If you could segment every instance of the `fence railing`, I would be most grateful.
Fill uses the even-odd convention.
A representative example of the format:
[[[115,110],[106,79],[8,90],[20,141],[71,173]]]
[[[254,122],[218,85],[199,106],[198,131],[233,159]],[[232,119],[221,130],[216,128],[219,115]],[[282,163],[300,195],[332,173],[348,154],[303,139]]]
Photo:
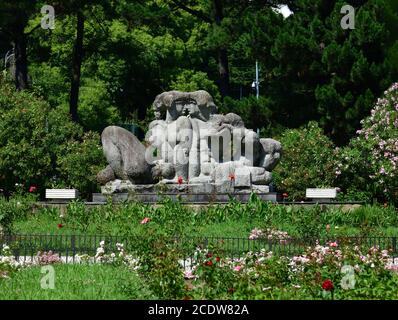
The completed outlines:
[[[193,261],[194,252],[198,248],[220,251],[225,257],[234,258],[239,258],[249,251],[254,252],[262,250],[270,251],[277,256],[288,256],[299,255],[312,246],[318,245],[326,245],[336,241],[339,246],[358,246],[360,250],[364,252],[375,246],[389,250],[392,257],[397,257],[397,237],[341,237],[319,238],[287,238],[283,239],[267,238],[254,239],[227,237],[175,237],[163,239],[174,243],[179,250],[185,266]],[[122,243],[126,252],[133,253],[142,249],[146,236],[131,236],[127,237],[119,236],[91,235],[59,235],[37,234],[14,234],[12,235],[0,235],[0,246],[7,244],[18,261],[32,261],[38,253],[51,251],[59,255],[65,263],[74,263],[77,255],[87,254],[94,257],[101,241],[105,241],[105,252],[117,252],[117,243]]]

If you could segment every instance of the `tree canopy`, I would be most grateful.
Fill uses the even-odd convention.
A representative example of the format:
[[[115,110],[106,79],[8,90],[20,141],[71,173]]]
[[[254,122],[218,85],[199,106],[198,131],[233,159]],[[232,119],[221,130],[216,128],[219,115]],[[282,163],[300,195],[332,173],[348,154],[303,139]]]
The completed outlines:
[[[398,39],[395,31],[398,21],[398,1],[376,0],[345,1],[337,0],[258,1],[234,0],[163,0],[39,1],[3,1],[0,13],[0,51],[3,57],[13,49],[15,69],[11,75],[17,89],[27,89],[43,97],[53,107],[68,111],[74,121],[78,122],[87,130],[101,131],[108,124],[143,121],[155,96],[163,91],[172,89],[189,90],[204,89],[210,92],[223,112],[237,110],[244,116],[248,126],[270,135],[278,133],[281,127],[296,128],[313,120],[317,120],[328,136],[339,144],[346,144],[360,126],[360,120],[368,115],[375,100],[398,76]],[[350,3],[355,9],[355,29],[342,30],[340,23],[342,18],[341,7]],[[55,29],[41,29],[40,24],[42,16],[40,9],[45,3],[55,8]],[[260,100],[253,101],[254,92],[251,86],[254,79],[256,60],[260,66]],[[285,18],[274,9],[283,4],[288,5],[293,14]]]

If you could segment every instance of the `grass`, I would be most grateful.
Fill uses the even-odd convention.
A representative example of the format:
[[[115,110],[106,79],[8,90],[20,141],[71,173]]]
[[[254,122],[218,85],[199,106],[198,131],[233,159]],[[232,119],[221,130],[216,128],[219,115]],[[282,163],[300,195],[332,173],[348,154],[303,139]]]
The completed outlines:
[[[62,228],[57,227],[62,221],[57,217],[49,215],[44,212],[32,215],[27,219],[16,221],[13,227],[15,233],[30,234],[41,234],[70,235],[72,234],[79,235],[83,234],[90,235],[104,234],[113,236],[128,233],[128,234],[145,235],[145,227],[140,224],[140,220],[130,221],[127,231],[125,227],[119,225],[125,222],[119,221],[111,221],[113,222],[104,221],[92,224],[84,231],[71,225],[66,222],[62,224]],[[196,236],[208,236],[241,237],[246,238],[252,229],[259,226],[262,222],[261,220],[255,220],[241,219],[240,221],[232,220],[221,222],[216,222],[209,224],[186,225],[186,230],[188,234],[193,234]]]
[[[118,205],[108,204],[89,210],[82,203],[76,202],[68,205],[65,215],[61,216],[59,210],[46,208],[33,211],[24,207],[11,207],[6,203],[0,213],[16,212],[12,217],[12,228],[15,233],[66,235],[116,235],[126,239],[130,236],[142,236],[143,241],[131,241],[129,245],[143,247],[144,252],[147,239],[156,239],[161,235],[178,235],[190,237],[217,237],[248,238],[250,231],[254,228],[272,228],[286,231],[293,237],[311,237],[360,236],[368,237],[381,236],[398,236],[398,215],[395,208],[376,206],[364,206],[348,212],[335,207],[327,208],[319,206],[309,207],[296,207],[271,204],[254,199],[247,204],[234,202],[224,205],[208,206],[198,211],[178,203],[167,202],[160,206],[153,206],[136,203],[126,203]],[[0,299],[98,299],[102,300],[113,299],[156,299],[152,292],[148,288],[151,282],[122,267],[107,265],[55,265],[56,281],[54,290],[40,288],[40,280],[43,276],[39,267],[33,267],[13,274],[11,279],[0,279]],[[64,247],[70,247],[71,238],[57,237],[49,248],[59,252]],[[17,240],[16,245],[20,246],[22,255],[25,249],[34,254],[39,250],[35,246],[43,246],[26,237],[23,247]],[[233,242],[229,251],[241,248],[242,244]],[[102,237],[96,237],[97,241],[90,244],[94,251]],[[150,217],[150,223],[140,224],[145,217]],[[272,250],[276,252],[283,246],[273,245]],[[162,280],[167,274],[162,271],[158,274]],[[305,245],[299,242],[300,250]],[[76,240],[78,247],[81,240]],[[61,222],[63,227],[57,228]]]
[[[148,225],[141,225],[141,220],[145,217],[151,217],[150,225],[159,232],[167,229],[190,236],[223,237],[234,237],[247,238],[253,228],[273,228],[286,231],[293,237],[315,236],[398,236],[398,214],[396,210],[389,208],[385,209],[377,206],[365,206],[346,213],[337,209],[322,209],[318,207],[306,208],[293,208],[282,205],[259,205],[243,204],[210,207],[197,212],[191,208],[185,206],[173,205],[160,208],[137,204],[126,204],[122,206],[105,206],[89,210],[81,206],[77,208],[68,208],[64,218],[60,218],[60,213],[58,209],[41,209],[35,212],[30,212],[14,220],[12,229],[16,233],[30,234],[79,235],[110,235],[127,236],[131,235],[146,236],[148,229]],[[330,231],[326,232],[326,227],[329,223]],[[61,229],[57,226],[62,223]]]
[[[149,299],[154,298],[151,294],[145,287],[136,273],[122,266],[102,265],[58,264],[54,265],[55,275],[55,285],[54,289],[41,289],[41,280],[45,273],[41,274],[41,267],[33,267],[22,270],[13,274],[10,279],[0,279],[0,300],[115,300],[138,299]]]
[[[69,204],[63,217],[58,208],[43,208],[33,211],[26,206],[22,210],[3,202],[6,212],[18,211],[12,219],[12,231],[16,233],[28,234],[85,235],[147,236],[149,228],[154,233],[172,233],[173,235],[207,237],[234,237],[247,238],[253,228],[272,228],[288,232],[293,237],[363,236],[398,236],[398,211],[392,207],[384,208],[377,205],[360,207],[347,212],[337,207],[325,207],[319,206],[307,207],[278,205],[264,202],[258,199],[254,198],[246,204],[233,201],[225,205],[211,205],[198,210],[172,201],[166,201],[160,205],[154,206],[131,202],[115,205],[111,203],[89,209],[83,203],[73,202]],[[152,220],[148,224],[141,224],[142,219],[148,217]],[[327,232],[327,225],[331,226]]]

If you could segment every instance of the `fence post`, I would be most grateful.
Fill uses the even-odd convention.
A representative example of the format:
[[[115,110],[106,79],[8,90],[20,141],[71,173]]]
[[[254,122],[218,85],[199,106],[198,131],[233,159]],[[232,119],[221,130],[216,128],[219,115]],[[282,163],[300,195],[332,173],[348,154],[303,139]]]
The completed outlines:
[[[72,255],[72,259],[73,263],[75,261],[76,249],[76,237],[77,236],[73,235],[71,237],[71,246],[73,257]]]
[[[272,252],[272,239],[269,239],[268,242],[269,252]]]

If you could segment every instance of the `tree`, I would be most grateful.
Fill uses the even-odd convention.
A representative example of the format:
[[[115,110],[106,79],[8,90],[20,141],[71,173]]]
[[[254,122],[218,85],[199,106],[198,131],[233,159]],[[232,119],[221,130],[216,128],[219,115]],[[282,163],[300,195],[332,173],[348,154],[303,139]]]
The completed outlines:
[[[28,23],[30,15],[37,9],[37,5],[40,1],[32,0],[25,0],[21,1],[2,2],[1,6],[0,13],[0,36],[5,38],[7,43],[12,46],[14,55],[15,67],[15,85],[18,91],[29,88],[28,77],[27,39],[28,35],[25,33],[25,29]]]
[[[398,22],[396,12],[389,10],[389,2],[383,0],[355,1],[297,0],[295,11],[282,25],[271,48],[271,59],[274,65],[267,70],[269,77],[265,84],[265,93],[274,102],[275,116],[274,121],[289,127],[297,127],[311,120],[319,121],[324,130],[339,145],[345,144],[359,126],[359,121],[367,115],[376,97],[388,87],[397,74],[392,65],[392,59],[388,56],[393,54],[392,46],[397,45],[397,35],[392,26],[396,27]],[[356,8],[355,30],[342,30],[340,23],[343,16],[340,12],[342,6],[348,3]],[[261,60],[266,65],[269,57],[265,54]]]
[[[83,57],[83,48],[84,26],[84,15],[82,10],[78,10],[76,16],[77,20],[76,29],[76,37],[73,54],[72,67],[72,74],[70,96],[70,100],[69,105],[70,109],[70,113],[73,121],[78,122],[78,101],[80,84],[81,72],[81,68]]]
[[[209,31],[208,40],[210,48],[214,48],[217,53],[217,57],[219,78],[219,85],[222,98],[230,95],[230,73],[229,56],[228,51],[230,44],[233,40],[233,31],[239,24],[240,17],[264,7],[268,8],[275,7],[282,2],[285,3],[291,1],[262,1],[224,0],[204,0],[190,1],[168,0],[172,11],[176,8],[183,10],[205,23],[211,26]]]

